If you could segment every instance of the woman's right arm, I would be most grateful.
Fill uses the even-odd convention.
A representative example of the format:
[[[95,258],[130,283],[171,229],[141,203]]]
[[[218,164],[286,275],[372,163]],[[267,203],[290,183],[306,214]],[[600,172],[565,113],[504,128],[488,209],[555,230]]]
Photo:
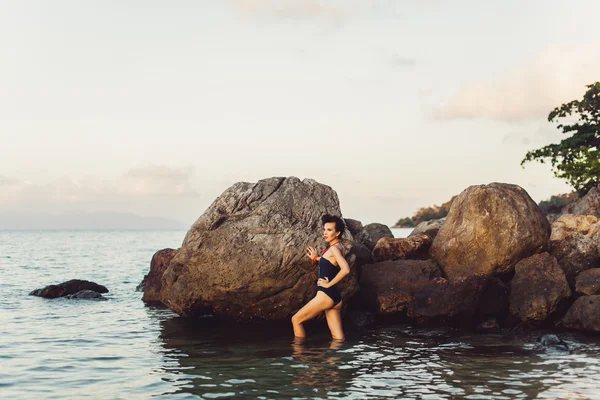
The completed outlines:
[[[317,253],[317,252],[312,246],[308,246],[306,249],[306,255],[314,262],[318,262],[318,261],[320,258]]]

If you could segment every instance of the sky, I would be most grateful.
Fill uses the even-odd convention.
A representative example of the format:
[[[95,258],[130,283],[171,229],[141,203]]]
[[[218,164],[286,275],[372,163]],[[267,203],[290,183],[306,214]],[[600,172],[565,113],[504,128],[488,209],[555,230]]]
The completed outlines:
[[[191,225],[224,190],[239,180],[252,182],[274,176],[309,177],[332,187],[338,194],[344,218],[391,224],[425,206],[440,205],[471,185],[503,182],[521,185],[537,203],[572,189],[553,175],[548,164],[528,163],[524,169],[519,165],[527,151],[560,141],[564,136],[547,118],[549,111],[565,102],[581,98],[588,84],[600,80],[600,1],[546,1],[340,0],[109,1],[71,0],[0,0],[0,212],[114,211],[172,218]]]

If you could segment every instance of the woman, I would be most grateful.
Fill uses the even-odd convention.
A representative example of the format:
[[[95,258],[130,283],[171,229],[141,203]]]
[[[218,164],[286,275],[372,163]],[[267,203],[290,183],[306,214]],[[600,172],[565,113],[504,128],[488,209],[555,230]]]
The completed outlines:
[[[312,261],[319,264],[319,278],[317,282],[317,295],[291,318],[295,337],[306,337],[303,323],[315,317],[324,311],[333,339],[344,340],[341,316],[342,301],[337,283],[351,272],[349,266],[342,253],[340,239],[345,230],[345,225],[343,220],[337,216],[326,215],[322,216],[324,239],[329,245],[320,257],[312,246],[306,247],[306,254]]]

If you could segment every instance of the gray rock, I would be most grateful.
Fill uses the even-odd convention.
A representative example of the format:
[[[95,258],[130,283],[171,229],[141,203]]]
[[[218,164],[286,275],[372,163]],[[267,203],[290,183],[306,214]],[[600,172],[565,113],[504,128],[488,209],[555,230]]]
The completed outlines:
[[[365,243],[370,250],[373,250],[378,241],[382,238],[394,238],[393,234],[388,226],[383,224],[377,223],[372,223],[365,226],[364,225],[364,229],[368,236],[369,240]]]
[[[423,222],[416,226],[413,230],[409,235],[409,237],[422,234],[426,234],[433,239],[438,233],[440,229],[443,225],[446,219],[447,218],[440,218],[442,219],[437,219]]]
[[[368,234],[360,221],[352,219],[344,219],[347,228],[350,232],[354,240],[350,253],[355,255],[356,257],[355,265],[357,269],[363,265],[372,263],[371,250],[368,246],[372,244]]]
[[[568,344],[561,338],[557,335],[553,334],[546,334],[537,338],[537,343],[542,346],[546,348],[553,348],[563,350],[569,350]]]
[[[322,238],[322,214],[341,215],[336,191],[311,179],[290,178],[266,178],[256,183],[238,182],[220,195],[189,230],[181,247],[163,274],[160,301],[180,315],[212,314],[224,317],[245,320],[255,319],[274,320],[286,319],[316,295],[317,267],[305,254],[305,246],[312,245],[323,251],[326,245]],[[358,289],[353,255],[346,255],[352,272],[339,283],[343,299],[348,300]],[[348,232],[343,244],[348,252],[352,245],[352,235]]]
[[[74,279],[55,285],[50,285],[40,289],[33,290],[30,295],[48,298],[54,298],[63,297],[84,290],[91,290],[100,293],[107,293],[108,289],[104,286],[85,280]]]
[[[90,300],[103,301],[108,300],[107,298],[103,296],[99,293],[91,290],[83,290],[76,292],[76,293],[65,296],[65,298],[70,299],[81,299]]]
[[[600,184],[590,190],[587,194],[578,200],[563,207],[560,214],[570,214],[593,215],[600,218]]]
[[[371,327],[375,324],[375,317],[374,313],[364,310],[354,309],[349,311],[349,312],[345,317],[348,321],[348,325],[356,329],[363,329]]]
[[[571,287],[575,288],[575,281],[577,276],[584,271],[592,268],[596,268],[600,267],[600,258],[597,251],[597,247],[593,240],[588,237],[578,233],[565,237],[563,240],[551,241],[551,254],[557,259],[560,266],[563,270]]]

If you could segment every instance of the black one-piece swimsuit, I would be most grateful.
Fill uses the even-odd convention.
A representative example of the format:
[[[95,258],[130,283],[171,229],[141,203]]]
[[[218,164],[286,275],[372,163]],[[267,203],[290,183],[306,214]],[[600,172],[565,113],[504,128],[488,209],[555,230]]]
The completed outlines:
[[[327,277],[331,282],[337,274],[339,272],[340,268],[334,265],[328,260],[324,257],[321,257],[319,261],[319,278],[323,278]],[[341,295],[337,284],[327,288],[319,286],[317,290],[323,292],[331,298],[334,302],[334,306],[338,304],[341,300]]]

